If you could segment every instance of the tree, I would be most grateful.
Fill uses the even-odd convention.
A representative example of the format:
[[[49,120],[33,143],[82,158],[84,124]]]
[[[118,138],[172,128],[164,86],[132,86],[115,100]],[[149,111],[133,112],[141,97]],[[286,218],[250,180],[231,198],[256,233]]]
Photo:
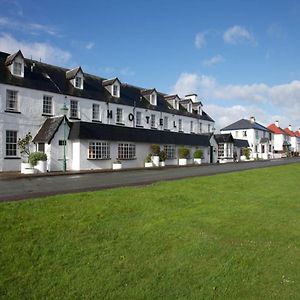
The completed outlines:
[[[17,142],[17,145],[20,150],[21,155],[27,157],[27,162],[30,154],[30,145],[32,140],[32,136],[30,132],[28,132],[25,136],[24,138],[19,138]]]

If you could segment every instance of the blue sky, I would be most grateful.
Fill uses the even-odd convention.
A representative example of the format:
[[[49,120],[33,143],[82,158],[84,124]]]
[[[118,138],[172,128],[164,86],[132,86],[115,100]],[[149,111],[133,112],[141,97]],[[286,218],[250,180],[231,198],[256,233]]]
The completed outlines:
[[[223,127],[238,119],[255,115],[257,120],[266,125],[278,119],[282,127],[292,125],[295,130],[300,127],[300,43],[299,35],[300,21],[300,0],[270,1],[257,0],[223,1],[163,1],[35,1],[0,0],[0,51],[12,52],[21,48],[25,56],[66,67],[81,65],[84,71],[107,78],[118,76],[121,81],[148,88],[154,87],[163,92],[184,94],[196,92],[201,99],[206,109],[217,122],[217,128]]]

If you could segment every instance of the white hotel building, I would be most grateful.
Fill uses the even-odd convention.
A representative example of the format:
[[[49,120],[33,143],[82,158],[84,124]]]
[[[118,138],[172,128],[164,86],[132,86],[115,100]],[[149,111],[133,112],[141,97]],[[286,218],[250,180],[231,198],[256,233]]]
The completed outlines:
[[[22,159],[17,146],[17,140],[30,132],[34,138],[32,149],[46,152],[48,158],[47,165],[48,171],[57,171],[62,170],[64,145],[66,136],[67,164],[67,170],[110,169],[116,159],[121,160],[124,168],[144,167],[145,157],[149,154],[151,144],[159,144],[167,153],[166,165],[176,165],[178,161],[178,148],[183,145],[191,150],[191,156],[196,149],[203,149],[203,162],[215,162],[216,145],[211,145],[214,121],[203,109],[201,102],[197,100],[197,94],[187,95],[182,99],[175,95],[167,95],[152,89],[145,89],[123,83],[117,78],[107,80],[102,78],[85,73],[80,67],[70,70],[24,58],[21,51],[14,54],[0,53],[0,171],[19,171]],[[65,103],[68,109],[67,118],[63,117],[61,110]]]

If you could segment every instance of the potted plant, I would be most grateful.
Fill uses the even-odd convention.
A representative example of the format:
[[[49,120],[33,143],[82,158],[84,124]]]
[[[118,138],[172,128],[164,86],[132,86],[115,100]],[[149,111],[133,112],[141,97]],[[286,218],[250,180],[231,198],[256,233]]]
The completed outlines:
[[[151,147],[152,161],[154,166],[159,166],[159,160],[160,146],[157,144],[152,144]]]
[[[148,167],[153,167],[152,159],[152,155],[150,154],[148,154],[145,161],[145,165],[146,169]]]
[[[122,169],[122,164],[120,160],[118,158],[115,162],[114,160],[112,167],[114,171],[115,170]]]
[[[180,147],[178,150],[179,160],[179,165],[187,165],[187,158],[188,158],[190,154],[190,150],[189,149],[184,147]]]
[[[47,171],[47,157],[46,153],[40,152],[31,152],[29,156],[29,161],[32,167],[33,165],[34,169],[41,173],[46,173]]]
[[[199,149],[198,149],[194,152],[193,157],[194,155],[194,163],[197,164],[201,164],[202,154],[203,156],[203,151]]]
[[[24,174],[30,174],[34,173],[34,169],[32,166],[29,161],[30,149],[30,145],[32,140],[32,136],[30,132],[28,132],[23,138],[19,138],[17,144],[18,148],[19,148],[22,159],[21,166],[21,173]]]
[[[165,166],[165,162],[167,155],[166,156],[166,151],[163,150],[159,152],[159,156],[160,166],[163,167]]]

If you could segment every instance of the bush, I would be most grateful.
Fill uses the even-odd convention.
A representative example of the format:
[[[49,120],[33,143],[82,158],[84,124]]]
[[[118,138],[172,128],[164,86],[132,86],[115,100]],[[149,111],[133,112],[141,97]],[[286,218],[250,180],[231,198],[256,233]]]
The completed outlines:
[[[188,158],[190,154],[190,150],[189,149],[184,147],[180,147],[178,150],[179,157],[180,159],[184,159]]]
[[[245,156],[248,161],[250,158],[251,149],[249,148],[243,148],[242,151],[243,155]]]
[[[29,158],[29,162],[32,166],[36,166],[38,161],[47,161],[47,155],[45,153],[41,152],[32,152],[31,154],[30,152]]]
[[[21,155],[27,157],[29,163],[29,156],[31,152],[30,151],[30,145],[32,140],[32,136],[30,132],[28,132],[25,136],[24,138],[19,138],[17,144],[17,145],[20,150]]]
[[[199,149],[195,151],[193,155],[195,157],[193,158],[200,159],[201,159],[203,154],[203,151]]]
[[[148,154],[146,158],[146,162],[148,163],[152,162],[152,158],[151,160],[152,156],[151,154]]]
[[[157,144],[152,144],[151,147],[151,154],[154,156],[159,156],[160,150],[160,146]]]
[[[166,160],[167,156],[165,151],[163,150],[159,152],[159,160],[162,162]]]

